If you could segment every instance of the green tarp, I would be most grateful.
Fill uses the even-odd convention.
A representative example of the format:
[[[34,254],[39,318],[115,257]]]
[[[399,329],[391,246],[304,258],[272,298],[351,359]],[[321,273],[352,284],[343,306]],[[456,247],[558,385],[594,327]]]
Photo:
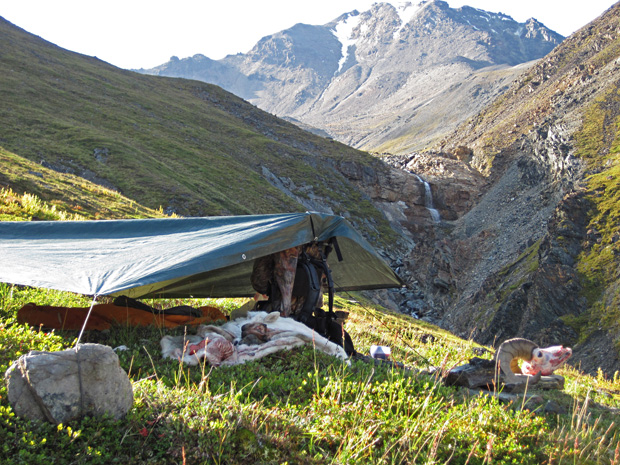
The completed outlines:
[[[0,282],[70,291],[90,295],[125,295],[136,298],[141,297],[248,297],[254,295],[250,280],[254,259],[315,240],[321,241],[336,237],[344,260],[338,261],[335,252],[328,259],[336,291],[401,287],[401,280],[368,243],[342,217],[324,214],[307,212],[291,214],[165,219],[54,222],[0,222]]]

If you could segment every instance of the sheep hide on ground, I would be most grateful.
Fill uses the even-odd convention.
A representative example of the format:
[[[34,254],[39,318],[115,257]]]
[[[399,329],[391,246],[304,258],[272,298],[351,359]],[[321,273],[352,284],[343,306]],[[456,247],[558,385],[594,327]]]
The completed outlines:
[[[163,357],[181,361],[189,365],[198,365],[204,359],[213,366],[242,364],[248,361],[258,359],[270,354],[306,344],[311,344],[318,350],[346,361],[347,355],[343,348],[323,337],[304,324],[289,318],[281,317],[278,312],[269,313],[263,312],[248,312],[247,317],[235,319],[220,326],[202,325],[198,327],[196,335],[166,336],[160,341]]]

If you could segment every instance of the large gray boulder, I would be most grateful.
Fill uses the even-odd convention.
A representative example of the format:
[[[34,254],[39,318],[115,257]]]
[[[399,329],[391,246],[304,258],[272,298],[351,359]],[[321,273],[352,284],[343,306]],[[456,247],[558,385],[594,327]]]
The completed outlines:
[[[80,344],[75,348],[57,352],[49,352],[33,351],[21,357],[10,366],[5,375],[8,388],[8,399],[16,415],[24,418],[48,421],[52,423],[66,423],[84,416],[101,416],[107,414],[117,419],[124,417],[133,404],[133,392],[131,383],[126,373],[120,366],[118,358],[111,347],[98,344]]]

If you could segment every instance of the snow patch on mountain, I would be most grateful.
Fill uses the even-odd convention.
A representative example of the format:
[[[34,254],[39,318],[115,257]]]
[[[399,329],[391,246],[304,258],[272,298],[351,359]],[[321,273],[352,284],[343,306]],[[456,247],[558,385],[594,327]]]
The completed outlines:
[[[412,20],[415,15],[427,5],[427,1],[423,1],[417,4],[413,4],[412,2],[401,2],[395,6],[397,13],[400,19],[400,25],[396,31],[395,29],[393,36],[395,41],[404,27]]]
[[[378,147],[403,152],[426,146],[449,131],[463,119],[471,116],[506,87],[517,74],[503,72],[505,67],[530,62],[549,52],[563,38],[532,19],[525,23],[512,22],[502,13],[489,13],[466,6],[454,10],[443,0],[391,0],[375,3],[368,11],[350,11],[321,26],[299,24],[262,39],[249,53],[230,56],[219,61],[191,59],[173,60],[147,73],[203,80],[221,86],[273,114],[286,116],[324,131],[336,140],[358,147]],[[422,106],[432,97],[437,97],[430,105]]]
[[[332,31],[334,35],[342,45],[342,55],[339,61],[337,70],[335,74],[339,73],[347,60],[348,56],[349,47],[355,44],[355,40],[352,36],[354,30],[358,25],[360,21],[360,14],[348,14],[344,19],[339,22]]]
[[[423,1],[415,5],[411,2],[402,2],[396,5],[396,9],[401,21],[401,28],[409,22],[427,3],[426,1]]]

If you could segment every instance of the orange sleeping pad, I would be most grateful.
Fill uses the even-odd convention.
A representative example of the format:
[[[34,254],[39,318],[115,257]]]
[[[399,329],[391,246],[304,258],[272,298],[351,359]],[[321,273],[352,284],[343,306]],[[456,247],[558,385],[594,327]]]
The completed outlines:
[[[114,325],[141,326],[153,325],[159,327],[171,328],[182,325],[190,325],[209,324],[221,320],[226,321],[226,317],[218,308],[207,306],[198,308],[202,316],[179,315],[153,312],[127,306],[122,306],[111,304],[98,304],[94,306],[85,328],[87,330],[105,330]],[[29,303],[20,309],[17,314],[18,323],[26,323],[33,326],[41,326],[52,329],[81,330],[90,307],[81,308],[46,306],[40,306],[33,303]]]

